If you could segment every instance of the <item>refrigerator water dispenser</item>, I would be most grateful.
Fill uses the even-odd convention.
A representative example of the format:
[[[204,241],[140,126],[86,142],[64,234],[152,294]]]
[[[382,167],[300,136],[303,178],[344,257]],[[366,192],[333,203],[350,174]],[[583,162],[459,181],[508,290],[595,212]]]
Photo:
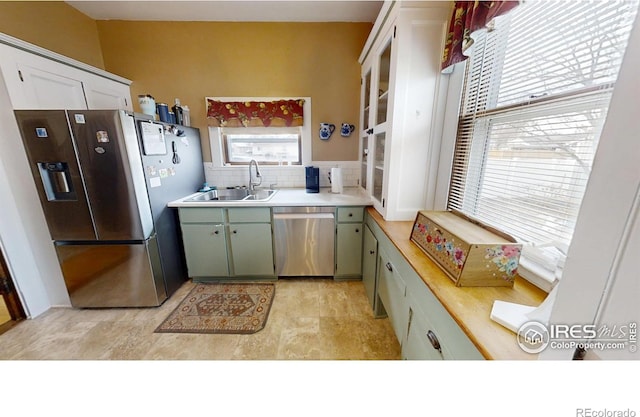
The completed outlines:
[[[67,163],[63,162],[39,162],[38,166],[45,191],[48,201],[71,200],[76,200],[77,196],[75,192],[69,171],[69,167]]]

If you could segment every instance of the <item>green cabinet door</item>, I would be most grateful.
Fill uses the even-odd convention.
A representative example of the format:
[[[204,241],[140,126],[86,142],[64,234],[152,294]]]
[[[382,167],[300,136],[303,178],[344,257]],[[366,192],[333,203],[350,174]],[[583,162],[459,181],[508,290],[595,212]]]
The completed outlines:
[[[225,277],[229,275],[227,256],[227,249],[224,225],[203,223],[186,224],[182,223],[182,228],[184,247],[189,277]]]
[[[362,278],[366,293],[371,306],[375,311],[376,305],[376,271],[377,261],[378,241],[367,225],[363,225],[364,234],[363,235],[364,240],[362,258]]]
[[[337,228],[336,257],[336,277],[360,277],[362,274],[362,255],[363,223],[338,223]]]
[[[244,224],[229,224],[229,231],[232,267],[235,276],[250,276],[273,277],[275,273],[273,254],[273,248],[271,227],[271,223],[248,223]]]
[[[396,267],[392,262],[389,256],[381,246],[378,251],[378,285],[377,292],[381,302],[390,320],[399,342],[402,346],[406,336],[407,327],[409,320],[409,307],[406,298],[406,286]]]
[[[444,359],[442,352],[442,347],[433,327],[429,322],[425,314],[418,310],[410,309],[409,316],[409,326],[406,343],[402,347],[402,355],[403,359],[414,360],[440,360]]]

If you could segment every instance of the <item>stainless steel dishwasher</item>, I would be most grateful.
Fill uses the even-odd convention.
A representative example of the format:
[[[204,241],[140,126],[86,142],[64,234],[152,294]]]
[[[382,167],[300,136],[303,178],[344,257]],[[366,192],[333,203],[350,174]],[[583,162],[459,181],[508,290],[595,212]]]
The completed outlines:
[[[273,207],[276,260],[276,272],[278,276],[334,276],[335,207]]]

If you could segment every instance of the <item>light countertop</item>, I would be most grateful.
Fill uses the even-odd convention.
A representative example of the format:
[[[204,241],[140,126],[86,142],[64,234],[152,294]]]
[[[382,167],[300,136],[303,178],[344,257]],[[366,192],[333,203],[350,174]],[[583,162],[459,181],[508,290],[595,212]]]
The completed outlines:
[[[201,201],[189,202],[185,201],[201,193],[195,193],[174,201],[168,203],[168,207],[263,207],[286,206],[367,206],[373,204],[371,198],[364,193],[360,187],[345,187],[343,193],[337,194],[331,193],[331,188],[320,188],[320,193],[306,193],[305,188],[287,189],[279,189],[268,201]]]

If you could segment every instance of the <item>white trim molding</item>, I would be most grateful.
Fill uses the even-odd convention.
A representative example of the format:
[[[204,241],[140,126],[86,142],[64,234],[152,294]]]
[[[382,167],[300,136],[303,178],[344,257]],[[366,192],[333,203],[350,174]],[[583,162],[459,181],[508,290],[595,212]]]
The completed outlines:
[[[633,28],[615,87],[595,157],[593,166],[579,214],[562,279],[558,285],[558,292],[549,323],[566,325],[581,324],[601,324],[606,320],[610,329],[613,325],[621,326],[629,321],[640,322],[640,311],[637,306],[640,289],[637,276],[638,258],[637,248],[640,244],[638,221],[638,196],[640,192],[640,171],[637,164],[640,159],[640,143],[637,137],[640,126],[640,109],[636,103],[640,94],[640,81],[637,76],[637,69],[640,65],[640,14],[638,14]],[[640,354],[634,349],[601,351],[596,355],[602,359],[613,357],[617,359],[637,359]],[[574,349],[547,349],[540,354],[540,359],[571,359]]]

